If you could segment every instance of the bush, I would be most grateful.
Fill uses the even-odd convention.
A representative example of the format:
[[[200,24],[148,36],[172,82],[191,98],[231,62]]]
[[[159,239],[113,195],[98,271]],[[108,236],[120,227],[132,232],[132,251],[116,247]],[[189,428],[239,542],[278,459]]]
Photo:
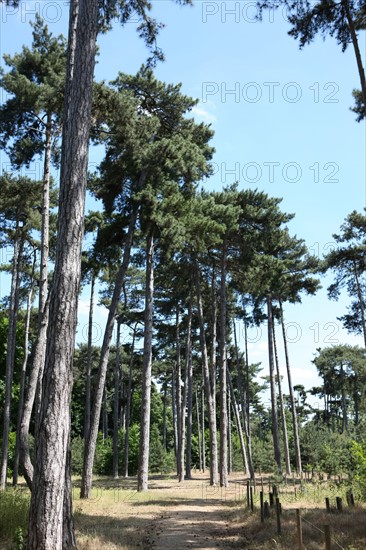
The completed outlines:
[[[28,520],[30,495],[19,489],[7,489],[6,491],[0,492],[0,516],[1,520],[0,525],[0,538],[13,539],[17,544],[19,543],[20,533],[26,532]]]
[[[353,441],[351,445],[351,455],[353,460],[354,466],[354,480],[356,483],[361,496],[366,501],[366,443],[358,443]]]

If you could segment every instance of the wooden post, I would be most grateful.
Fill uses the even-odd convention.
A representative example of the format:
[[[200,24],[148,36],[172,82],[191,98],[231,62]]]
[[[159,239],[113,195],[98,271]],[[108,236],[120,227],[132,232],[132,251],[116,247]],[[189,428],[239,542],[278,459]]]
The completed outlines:
[[[254,511],[253,494],[253,489],[254,488],[250,487],[250,505],[252,513]]]
[[[325,500],[326,508],[327,512],[330,512],[330,501],[329,497],[326,497]]]
[[[296,509],[296,514],[297,534],[297,542],[298,550],[303,550],[303,544],[302,529],[302,525],[301,514],[300,509]]]
[[[336,497],[337,510],[340,512],[344,511],[343,510],[342,498],[340,497]]]
[[[276,485],[273,485],[273,494],[274,498],[277,498],[278,496],[278,490]]]
[[[328,525],[324,525],[325,544],[325,550],[332,550],[331,547],[331,533],[330,526]]]
[[[276,509],[277,527],[277,534],[280,535],[281,535],[281,521],[280,506],[280,502],[278,497],[276,497]]]
[[[261,477],[261,488],[262,492],[264,492],[263,477],[262,475]]]
[[[260,491],[260,515],[261,521],[263,524],[264,520],[264,495],[263,491]]]
[[[270,518],[270,509],[268,501],[265,501],[264,504],[264,518],[266,519]]]
[[[272,492],[270,492],[269,495],[269,502],[271,509],[274,505],[274,496]]]
[[[249,488],[250,484],[249,479],[247,482],[247,508],[251,507],[250,506]]]

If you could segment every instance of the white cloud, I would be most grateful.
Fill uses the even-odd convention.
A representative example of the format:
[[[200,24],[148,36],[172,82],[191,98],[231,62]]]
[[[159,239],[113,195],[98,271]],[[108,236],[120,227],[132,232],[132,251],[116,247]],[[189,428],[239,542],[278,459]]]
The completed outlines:
[[[209,123],[213,123],[217,120],[216,116],[210,113],[205,109],[199,106],[193,106],[192,111],[193,115],[199,118],[203,119],[204,122]]]

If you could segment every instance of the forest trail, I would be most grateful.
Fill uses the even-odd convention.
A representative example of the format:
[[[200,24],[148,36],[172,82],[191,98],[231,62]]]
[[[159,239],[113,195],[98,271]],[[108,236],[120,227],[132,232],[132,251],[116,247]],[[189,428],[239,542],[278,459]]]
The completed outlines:
[[[157,550],[172,549],[199,549],[214,550],[218,548],[242,548],[238,528],[229,523],[232,509],[220,502],[213,502],[209,501],[203,502],[193,500],[181,505],[170,506],[167,510],[162,510],[154,519],[149,526],[143,541],[143,548]]]

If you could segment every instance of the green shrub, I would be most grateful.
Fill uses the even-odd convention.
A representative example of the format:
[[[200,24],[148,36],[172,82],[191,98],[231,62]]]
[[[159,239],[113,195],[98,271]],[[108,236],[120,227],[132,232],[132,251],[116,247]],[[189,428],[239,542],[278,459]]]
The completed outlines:
[[[14,537],[18,537],[19,542],[20,530],[26,532],[28,520],[30,497],[28,493],[18,489],[7,489],[6,491],[0,492],[0,538],[11,539]]]

